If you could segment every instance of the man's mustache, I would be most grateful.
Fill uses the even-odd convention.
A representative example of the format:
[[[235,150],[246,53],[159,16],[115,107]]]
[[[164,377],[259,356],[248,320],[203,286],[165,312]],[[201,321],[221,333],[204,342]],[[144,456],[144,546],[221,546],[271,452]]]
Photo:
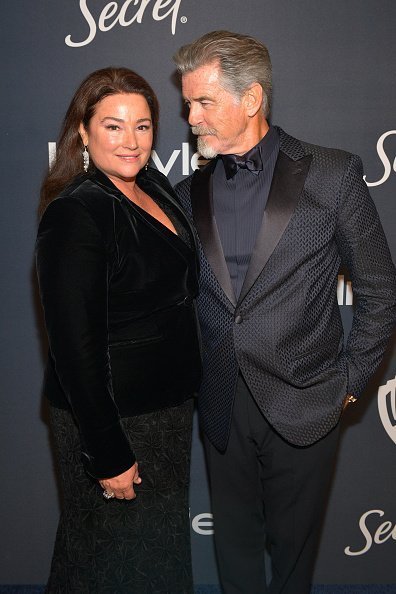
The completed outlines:
[[[215,135],[216,133],[216,131],[214,129],[206,128],[202,126],[193,126],[192,125],[191,130],[193,134],[198,136],[203,135]]]

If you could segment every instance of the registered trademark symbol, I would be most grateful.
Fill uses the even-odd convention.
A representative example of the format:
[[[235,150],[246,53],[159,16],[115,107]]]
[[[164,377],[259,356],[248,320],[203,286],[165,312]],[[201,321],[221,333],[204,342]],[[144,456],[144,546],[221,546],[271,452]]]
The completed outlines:
[[[185,24],[187,21],[188,20],[186,16],[182,16],[180,19],[181,23]]]

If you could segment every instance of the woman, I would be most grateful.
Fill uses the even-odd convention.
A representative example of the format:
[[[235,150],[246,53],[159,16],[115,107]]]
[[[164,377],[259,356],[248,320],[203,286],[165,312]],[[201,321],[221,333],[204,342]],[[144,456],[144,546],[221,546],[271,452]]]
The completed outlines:
[[[193,231],[174,198],[171,186],[163,175],[147,166],[158,123],[158,101],[147,81],[126,68],[106,68],[90,74],[75,93],[66,115],[57,149],[57,159],[42,186],[40,223],[36,248],[38,277],[50,349],[44,389],[51,405],[51,421],[59,458],[63,489],[63,505],[47,592],[100,593],[188,593],[193,592],[189,544],[188,485],[193,393],[198,389],[201,371],[200,350],[193,299],[197,292],[197,264]]]

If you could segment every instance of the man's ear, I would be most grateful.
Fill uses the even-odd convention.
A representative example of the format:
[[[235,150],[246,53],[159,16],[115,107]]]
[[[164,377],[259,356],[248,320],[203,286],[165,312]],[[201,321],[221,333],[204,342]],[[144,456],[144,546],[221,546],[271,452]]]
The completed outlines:
[[[244,100],[246,108],[247,113],[249,117],[253,117],[262,109],[263,99],[263,91],[262,86],[258,83],[253,83],[245,92],[244,96]]]
[[[82,122],[81,121],[79,128],[79,133],[83,142],[84,146],[87,146],[88,144],[88,134]]]

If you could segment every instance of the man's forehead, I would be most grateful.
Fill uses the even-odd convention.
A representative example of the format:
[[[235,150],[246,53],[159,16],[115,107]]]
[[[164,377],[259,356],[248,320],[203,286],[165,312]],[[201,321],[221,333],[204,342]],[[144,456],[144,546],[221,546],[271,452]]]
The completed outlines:
[[[208,64],[200,67],[193,71],[187,73],[182,76],[182,88],[183,96],[187,99],[201,100],[206,98],[215,99],[218,95],[226,92],[221,83],[220,71],[215,64]]]
[[[220,74],[219,66],[215,63],[211,63],[200,66],[194,70],[186,73],[182,75],[182,82],[183,86],[192,86],[203,85],[211,86],[219,84]]]

